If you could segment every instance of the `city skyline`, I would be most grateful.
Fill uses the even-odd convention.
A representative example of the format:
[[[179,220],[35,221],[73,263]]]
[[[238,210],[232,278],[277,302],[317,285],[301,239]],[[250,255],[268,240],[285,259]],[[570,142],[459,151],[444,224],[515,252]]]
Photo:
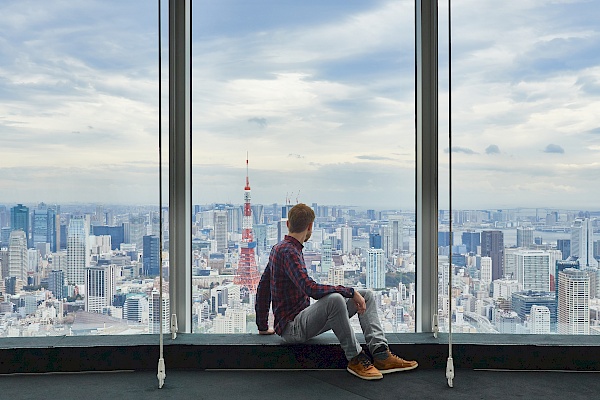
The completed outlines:
[[[287,193],[299,193],[300,202],[364,206],[387,209],[414,208],[414,1],[326,2],[309,1],[299,5],[292,2],[278,2],[264,6],[235,3],[196,2],[193,11],[193,203],[228,202],[241,203],[239,189],[246,151],[252,160],[253,192],[256,203],[285,202]],[[1,185],[9,203],[30,203],[42,198],[48,203],[89,202],[128,204],[158,203],[157,118],[158,108],[156,6],[146,2],[89,2],[74,4],[50,1],[39,3],[12,0],[0,4],[0,20],[3,26],[0,78]],[[591,1],[534,1],[493,3],[494,20],[489,20],[486,5],[472,0],[453,3],[453,202],[456,209],[535,207],[595,209],[599,190],[591,184],[600,171],[598,137],[600,125],[596,111],[600,102],[600,36],[594,16],[600,5]],[[440,205],[446,201],[447,153],[447,45],[444,4],[440,7]]]

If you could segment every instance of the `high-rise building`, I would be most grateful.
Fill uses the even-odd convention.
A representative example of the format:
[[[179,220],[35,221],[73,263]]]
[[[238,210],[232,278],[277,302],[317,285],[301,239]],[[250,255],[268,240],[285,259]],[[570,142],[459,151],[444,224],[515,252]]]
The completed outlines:
[[[516,280],[503,278],[493,281],[493,299],[500,299],[498,298],[510,299],[514,293],[520,291],[519,285]]]
[[[340,285],[344,285],[344,269],[342,265],[338,266],[334,266],[329,269],[328,276],[328,281],[330,285],[334,285],[335,286]]]
[[[554,330],[556,329],[557,315],[557,308],[553,292],[518,291],[512,294],[511,299],[511,309],[517,313],[521,320],[526,321],[527,315],[531,315],[532,306],[545,306],[549,311],[550,319],[549,323]]]
[[[451,242],[450,236],[451,236],[449,231],[438,231],[438,247],[446,247],[450,246]]]
[[[264,216],[265,218],[264,211],[264,206],[261,204],[253,204],[252,207],[253,227],[259,224],[264,224]]]
[[[560,260],[555,262],[555,271],[554,275],[555,279],[554,286],[555,297],[555,301],[558,302],[558,274],[565,269],[568,268],[580,269],[579,262],[576,260]]]
[[[89,229],[85,219],[81,217],[75,217],[70,219],[67,237],[67,283],[70,285],[85,285],[85,269],[89,266],[88,247],[88,243]]]
[[[322,246],[321,259],[321,272],[327,274],[328,274],[333,265],[332,256],[332,243],[331,238],[326,238],[323,242]]]
[[[516,246],[519,248],[523,247],[527,248],[532,246],[534,243],[534,229],[531,227],[525,227],[519,226],[518,228],[517,226]]]
[[[11,232],[9,240],[9,248],[8,259],[9,261],[8,276],[13,277],[25,283],[26,285],[27,281],[28,263],[29,265],[28,255],[27,240],[25,232],[22,230],[16,230]]]
[[[587,273],[577,269],[567,268],[558,273],[558,334],[577,334],[588,335],[590,322],[589,317],[589,294],[590,279]]]
[[[257,249],[260,251],[265,251],[267,247],[268,243],[267,225],[263,224],[259,224],[257,225],[253,225],[253,227],[254,237],[257,244]]]
[[[10,223],[11,230],[22,230],[25,234],[27,241],[27,247],[31,247],[30,244],[29,233],[30,231],[29,208],[21,204],[17,204],[19,205],[12,207],[10,212],[11,216],[11,225]]]
[[[550,254],[541,250],[533,250],[523,249],[515,252],[517,274],[516,278],[524,291],[546,292],[550,291]]]
[[[246,333],[246,312],[243,310],[238,310],[228,309],[224,315],[219,314],[213,321],[214,327],[214,333],[219,334],[223,334]]]
[[[3,247],[7,247],[9,242],[10,233],[13,229],[10,227],[2,227],[0,230],[0,248]]]
[[[217,251],[221,253],[226,253],[227,249],[227,211],[217,210],[214,213],[214,229],[215,239],[217,243]]]
[[[491,257],[484,256],[486,257],[481,257],[481,270],[480,268],[481,276],[481,282],[489,285],[492,281],[492,261]]]
[[[369,248],[372,248],[383,249],[382,244],[382,239],[381,235],[376,233],[373,233],[369,235]]]
[[[388,223],[391,230],[391,237],[393,253],[396,254],[401,253],[403,249],[403,231],[404,227],[403,222],[403,217],[399,215],[390,215],[388,218]]]
[[[86,288],[85,295],[85,308],[87,312],[96,313],[103,313],[104,309],[111,306],[113,297],[116,292],[116,281],[119,268],[114,265],[109,265],[105,266],[96,266],[85,268],[85,284]]]
[[[143,247],[143,236],[147,235],[146,218],[143,216],[137,215],[139,216],[131,216],[129,220],[129,227],[130,231],[129,243],[135,244],[137,251],[141,251]]]
[[[352,251],[352,227],[346,226],[342,226],[341,229],[341,247],[342,253],[347,254],[351,253]]]
[[[243,217],[242,214],[242,208],[231,205],[229,205],[224,209],[227,213],[227,232],[240,232]]]
[[[56,251],[57,245],[57,236],[59,231],[57,225],[57,218],[56,207],[49,207],[44,203],[40,203],[37,208],[33,210],[32,217],[32,236],[31,243],[33,247],[40,243],[46,243],[50,244],[50,251]]]
[[[121,225],[117,226],[108,226],[104,225],[94,226],[92,228],[93,235],[97,236],[101,236],[108,235],[111,237],[111,249],[115,250],[119,249],[121,244],[125,242],[124,231],[124,227],[122,223]]]
[[[469,253],[477,253],[477,249],[481,243],[481,236],[479,232],[469,231],[465,231],[467,232],[462,232],[462,244],[466,246],[466,251]]]
[[[385,270],[384,253],[382,249],[367,249],[366,272],[366,288],[371,289],[385,289]]]
[[[211,296],[211,308],[210,310],[213,315],[219,314],[224,315],[229,303],[229,287],[226,285],[218,285],[220,286],[213,287],[210,292]]]
[[[145,235],[143,238],[143,254],[142,258],[143,270],[143,274],[147,276],[158,276],[160,269],[160,239],[158,236],[150,235]]]
[[[148,299],[144,295],[138,294],[134,294],[136,295],[128,296],[126,299],[123,306],[123,319],[130,321],[141,323],[144,321],[144,316],[148,314]]]
[[[154,290],[150,293],[148,308],[148,318],[149,334],[156,334],[160,333],[161,319],[161,312],[162,314],[162,333],[170,333],[170,301],[168,292],[163,292],[162,299],[162,305],[160,301],[160,294],[158,290]]]
[[[556,242],[556,248],[561,252],[563,256],[563,260],[565,260],[571,256],[571,239],[557,239]]]
[[[598,263],[593,254],[593,230],[592,223],[589,218],[577,218],[574,222],[571,228],[571,241],[570,252],[572,256],[577,258],[581,267],[598,267]]]
[[[61,300],[65,297],[64,287],[65,281],[65,276],[64,271],[60,270],[53,269],[49,274],[48,281],[48,288],[53,294],[56,299]]]
[[[497,230],[495,231],[483,231],[481,234],[481,255],[491,257],[492,261],[492,280],[501,279],[504,275],[504,267],[503,263],[504,247],[503,232]]]
[[[530,320],[530,334],[548,334],[551,332],[550,325],[551,327],[550,318],[550,310],[545,306],[534,305],[531,307]]]
[[[48,230],[49,226],[48,215],[48,211],[45,205],[42,203],[38,208],[33,210],[32,221],[32,243],[34,247],[39,243],[49,243]]]

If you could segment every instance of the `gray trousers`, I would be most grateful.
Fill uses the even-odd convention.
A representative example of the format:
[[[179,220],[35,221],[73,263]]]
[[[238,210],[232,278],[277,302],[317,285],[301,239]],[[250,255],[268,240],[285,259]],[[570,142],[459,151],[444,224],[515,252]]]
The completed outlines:
[[[336,292],[325,296],[300,312],[294,319],[287,324],[282,334],[284,341],[288,343],[300,343],[331,329],[339,340],[348,361],[362,352],[362,348],[357,341],[349,319],[357,313],[355,302]],[[357,290],[364,297],[366,304],[366,311],[358,316],[359,320],[368,348],[371,353],[380,345],[388,345],[378,316],[374,297],[371,290]]]

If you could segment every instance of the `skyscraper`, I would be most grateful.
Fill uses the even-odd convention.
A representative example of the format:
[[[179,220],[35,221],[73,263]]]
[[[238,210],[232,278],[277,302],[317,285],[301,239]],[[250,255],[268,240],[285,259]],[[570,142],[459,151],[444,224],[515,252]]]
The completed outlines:
[[[160,325],[161,311],[162,313],[162,333],[170,333],[170,304],[168,292],[163,292],[162,301],[162,306],[160,300],[160,294],[158,290],[153,290],[149,297],[148,308],[149,320],[148,318],[149,334],[156,334],[160,333]]]
[[[534,229],[530,227],[525,227],[519,226],[517,228],[516,245],[518,248],[525,247],[531,247],[534,243]]]
[[[116,292],[116,277],[118,268],[114,265],[109,265],[105,266],[96,266],[85,268],[85,283],[86,287],[85,298],[85,308],[87,312],[96,313],[103,313],[104,309],[112,305],[112,301],[113,297]]]
[[[470,253],[477,253],[477,247],[480,246],[481,240],[481,236],[479,232],[469,231],[465,231],[467,232],[462,232],[462,244],[466,246],[466,251]]]
[[[20,230],[16,230],[11,232],[9,240],[9,251],[8,255],[9,261],[9,277],[13,277],[22,281],[25,285],[27,284],[28,260],[27,238],[24,231]]]
[[[598,263],[593,255],[593,229],[591,221],[587,218],[577,218],[574,222],[571,228],[571,247],[570,245],[571,256],[576,257],[579,261],[580,267],[598,267]]]
[[[515,252],[516,264],[517,280],[524,291],[548,292],[550,289],[550,254],[544,251],[538,250],[528,250],[524,249],[519,251]]]
[[[142,259],[143,265],[143,271],[144,275],[149,276],[158,276],[160,269],[160,239],[158,236],[150,235],[145,235],[143,238],[143,255]]]
[[[136,245],[136,250],[140,252],[143,248],[143,236],[147,235],[146,221],[146,217],[138,215],[136,216],[131,216],[129,222],[130,235],[129,239],[129,243]]]
[[[492,261],[491,257],[490,257],[484,256],[486,257],[481,257],[481,270],[480,268],[481,276],[481,281],[482,283],[491,284],[492,280]]]
[[[388,218],[391,231],[392,244],[393,252],[397,254],[402,252],[403,248],[403,217],[399,215],[390,215]]]
[[[331,238],[328,238],[323,241],[322,247],[321,258],[321,273],[328,273],[333,264],[332,257],[332,243]]]
[[[127,319],[126,320],[140,323],[144,321],[145,309],[147,313],[148,307],[148,299],[144,296],[140,294],[135,294],[127,297],[123,306],[123,319]]]
[[[214,220],[215,225],[214,227],[215,239],[217,243],[217,252],[226,253],[227,249],[227,212],[225,211],[218,210],[214,212]]]
[[[115,250],[119,249],[121,244],[126,242],[125,241],[124,227],[122,223],[121,225],[117,226],[92,226],[93,235],[98,236],[102,236],[107,235],[111,236],[111,249]]]
[[[22,230],[25,234],[27,241],[27,247],[30,247],[29,234],[30,230],[29,215],[29,208],[20,204],[11,208],[11,230]]]
[[[382,238],[380,234],[375,233],[369,235],[369,248],[375,248],[382,249]]]
[[[372,249],[367,249],[366,272],[366,288],[371,289],[385,289],[385,270],[384,253],[382,249]]]
[[[502,278],[504,274],[503,261],[504,250],[503,231],[483,231],[481,234],[481,255],[491,257],[492,261],[492,280],[494,280]]]
[[[550,326],[554,331],[556,330],[557,314],[557,308],[554,296],[552,292],[519,291],[514,293],[508,298],[512,298],[511,305],[511,309],[517,313],[522,320],[526,319],[528,314],[531,316],[533,306],[545,306],[549,311],[549,322]]]
[[[64,291],[64,286],[65,276],[63,271],[58,269],[54,269],[49,273],[48,284],[48,288],[53,294],[56,299],[61,300],[66,297]]]
[[[70,219],[67,237],[67,281],[69,285],[85,285],[85,269],[89,266],[88,251],[88,243],[89,229],[84,218],[80,217],[74,217]]]
[[[352,251],[352,227],[345,226],[341,226],[341,247],[342,253],[347,254],[351,253]]]
[[[49,225],[48,214],[48,210],[43,202],[37,207],[39,208],[33,210],[32,239],[32,244],[34,247],[39,243],[50,243],[49,238],[48,231]]]
[[[558,290],[559,294],[558,303],[558,334],[579,334],[588,335],[590,322],[589,319],[589,290],[590,280],[589,276],[586,272],[571,268],[567,268],[558,273]]]
[[[535,334],[550,334],[550,310],[545,306],[534,305],[531,307],[530,320],[530,333]]]

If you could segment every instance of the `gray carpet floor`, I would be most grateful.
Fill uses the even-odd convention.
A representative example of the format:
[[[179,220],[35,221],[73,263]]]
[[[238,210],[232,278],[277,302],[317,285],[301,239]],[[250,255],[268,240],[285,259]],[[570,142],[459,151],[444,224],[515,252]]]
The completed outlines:
[[[389,374],[379,381],[365,381],[352,376],[344,370],[270,371],[209,370],[205,371],[168,371],[163,388],[159,389],[155,371],[133,372],[129,371],[96,373],[0,375],[0,399],[78,399],[89,400],[98,399],[127,400],[178,399],[306,400],[367,399],[503,399],[600,399],[600,372],[511,371],[457,370],[453,381],[454,387],[448,388],[444,370],[419,369],[403,373]]]

